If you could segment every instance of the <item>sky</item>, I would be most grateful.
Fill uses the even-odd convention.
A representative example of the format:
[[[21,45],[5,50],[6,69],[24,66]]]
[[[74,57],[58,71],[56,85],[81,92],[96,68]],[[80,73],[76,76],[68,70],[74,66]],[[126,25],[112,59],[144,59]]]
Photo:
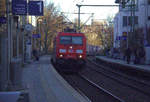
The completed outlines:
[[[57,6],[62,10],[60,11],[72,13],[76,13],[78,12],[78,8],[77,8],[76,4],[83,4],[98,5],[115,5],[115,0],[49,0],[50,2],[54,2],[55,6]],[[108,16],[114,16],[118,11],[118,7],[81,7],[81,13],[89,13],[94,13],[93,19],[99,20],[103,19],[107,19]],[[92,14],[84,14],[84,15],[82,14],[81,17],[81,22],[85,22],[91,15]],[[76,14],[72,14],[64,13],[70,20],[74,20],[73,19],[78,17],[78,15]],[[89,21],[90,23],[90,20]]]

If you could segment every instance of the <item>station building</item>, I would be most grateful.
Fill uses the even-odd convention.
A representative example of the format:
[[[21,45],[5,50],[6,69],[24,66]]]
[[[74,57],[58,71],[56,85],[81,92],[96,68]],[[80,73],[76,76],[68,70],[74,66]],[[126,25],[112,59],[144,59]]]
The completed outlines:
[[[150,54],[147,52],[150,52],[150,0],[135,0],[135,9],[134,16],[131,12],[131,1],[133,0],[127,0],[126,6],[123,8],[121,4],[121,0],[119,3],[119,0],[115,0],[117,1],[115,2],[120,4],[119,8],[119,12],[116,15],[114,19],[114,45],[112,45],[116,48],[120,48],[120,47],[125,49],[126,48],[131,46],[131,42],[133,42],[139,45],[144,47],[145,49],[147,58],[150,57]],[[133,26],[134,26],[134,29],[135,33],[133,36],[131,32],[132,32]],[[134,23],[134,25],[131,23],[133,22],[131,18],[133,17]],[[150,60],[149,58],[148,60]]]

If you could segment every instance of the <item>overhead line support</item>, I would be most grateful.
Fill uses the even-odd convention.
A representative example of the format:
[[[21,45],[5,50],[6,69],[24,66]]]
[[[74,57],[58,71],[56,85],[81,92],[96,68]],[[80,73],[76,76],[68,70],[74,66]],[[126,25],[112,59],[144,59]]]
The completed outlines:
[[[80,13],[81,15],[80,10],[83,5],[84,6],[99,7],[117,7],[121,5],[84,5],[76,4],[76,5],[78,8],[78,30],[80,33]]]

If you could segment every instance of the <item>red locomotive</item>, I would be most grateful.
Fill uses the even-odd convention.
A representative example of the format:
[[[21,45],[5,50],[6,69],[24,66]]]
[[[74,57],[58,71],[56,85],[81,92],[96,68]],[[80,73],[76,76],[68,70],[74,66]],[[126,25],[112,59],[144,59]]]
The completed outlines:
[[[85,62],[86,58],[86,38],[83,33],[69,32],[61,32],[59,33],[58,34],[54,40],[54,44],[53,51],[52,59],[53,63],[57,64],[55,65],[64,66],[68,66],[72,67],[68,69],[70,69],[75,66],[79,66],[75,68],[79,69],[77,68],[79,68],[80,70],[81,66],[85,65],[86,61]]]

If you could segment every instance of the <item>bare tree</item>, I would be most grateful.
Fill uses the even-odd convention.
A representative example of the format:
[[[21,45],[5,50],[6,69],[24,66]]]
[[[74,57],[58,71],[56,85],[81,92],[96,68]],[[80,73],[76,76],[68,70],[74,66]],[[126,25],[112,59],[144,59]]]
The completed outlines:
[[[43,17],[41,18],[42,20],[41,27],[40,25],[41,29],[41,35],[42,33],[41,40],[41,45],[43,46],[45,53],[47,53],[49,49],[50,50],[51,48],[53,43],[53,39],[56,35],[58,31],[59,33],[62,29],[63,15],[62,17],[58,10],[56,6],[55,7],[54,3],[51,3],[45,7],[44,12],[45,13]]]
[[[93,25],[88,25],[84,27],[83,31],[87,37],[88,43],[88,44],[96,46],[102,46],[104,48],[110,48],[112,45],[113,39],[112,41],[113,33],[113,26],[109,26],[107,22],[105,21],[101,22],[95,22],[91,24]]]

